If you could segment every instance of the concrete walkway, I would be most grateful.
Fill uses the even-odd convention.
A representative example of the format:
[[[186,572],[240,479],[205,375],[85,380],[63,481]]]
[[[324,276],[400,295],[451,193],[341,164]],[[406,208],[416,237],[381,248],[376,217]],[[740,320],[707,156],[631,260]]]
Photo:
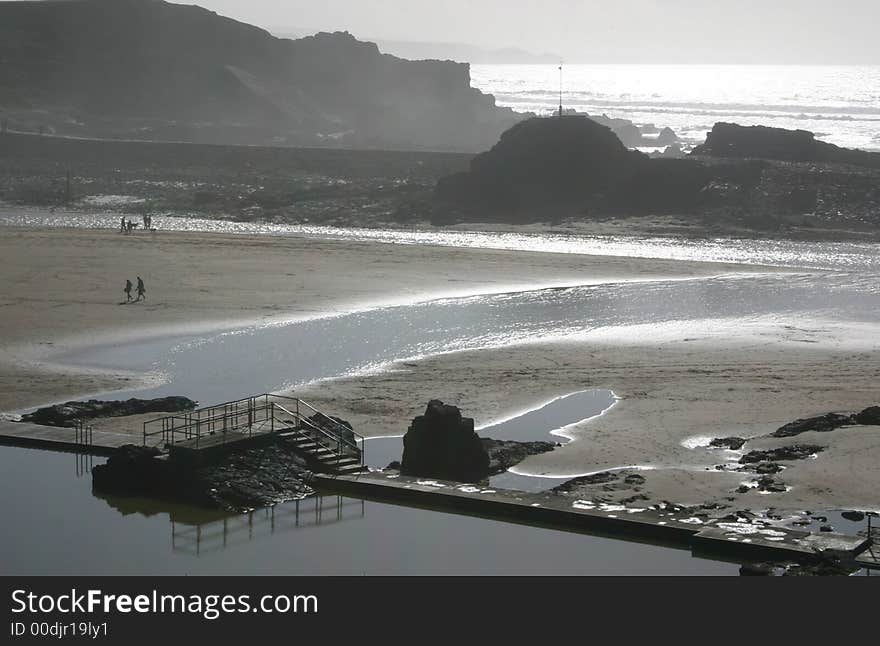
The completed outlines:
[[[868,538],[831,533],[811,533],[759,523],[718,520],[677,508],[641,508],[607,504],[546,493],[534,493],[497,489],[486,486],[404,476],[389,472],[373,472],[356,476],[336,476],[316,474],[312,482],[317,488],[358,497],[527,524],[689,549],[696,555],[735,562],[768,560],[772,561],[801,560],[808,555],[854,559],[869,547]],[[872,559],[865,559],[858,562],[865,567],[877,567]]]

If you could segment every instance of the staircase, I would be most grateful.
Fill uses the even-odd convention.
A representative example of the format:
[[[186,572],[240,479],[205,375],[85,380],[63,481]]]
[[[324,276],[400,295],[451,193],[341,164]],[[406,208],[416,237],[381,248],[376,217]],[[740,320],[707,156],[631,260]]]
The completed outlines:
[[[318,471],[338,475],[350,475],[368,470],[363,462],[364,446],[363,437],[358,447],[358,435],[343,425],[328,416],[317,412],[311,417],[305,417],[293,413],[283,406],[276,404],[276,408],[282,415],[281,419],[276,418],[286,429],[279,432],[296,451],[304,455],[311,463],[313,468]]]
[[[365,438],[302,400],[278,395],[264,394],[152,420],[144,423],[144,446],[159,446],[171,451],[203,452],[269,434],[277,434],[308,460],[313,470],[336,475],[349,475],[368,470],[364,464]]]

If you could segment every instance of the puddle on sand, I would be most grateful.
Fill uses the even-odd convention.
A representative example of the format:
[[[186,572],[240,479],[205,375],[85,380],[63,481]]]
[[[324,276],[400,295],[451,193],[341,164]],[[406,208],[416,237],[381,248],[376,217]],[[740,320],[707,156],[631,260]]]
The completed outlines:
[[[564,432],[565,428],[603,414],[613,406],[618,399],[611,390],[594,389],[564,395],[537,408],[521,413],[510,418],[478,429],[480,437],[524,442],[529,441],[560,441],[556,438],[569,438]],[[508,472],[490,477],[491,487],[535,492],[547,490],[569,480],[572,476],[532,476]],[[366,461],[371,468],[384,468],[393,461],[401,461],[403,448],[402,437],[384,437],[367,440]]]

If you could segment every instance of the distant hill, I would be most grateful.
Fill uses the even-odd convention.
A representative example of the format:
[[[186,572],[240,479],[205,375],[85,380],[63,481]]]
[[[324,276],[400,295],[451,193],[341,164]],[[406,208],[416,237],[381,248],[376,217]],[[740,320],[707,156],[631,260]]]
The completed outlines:
[[[514,47],[495,49],[488,49],[465,43],[409,41],[367,37],[371,42],[375,42],[382,52],[410,60],[449,60],[466,63],[475,64],[557,64],[562,60],[558,54],[550,53],[538,54]],[[310,30],[289,28],[273,30],[274,34],[280,38],[298,39],[316,33],[316,30]]]
[[[471,88],[468,65],[436,61],[409,61],[381,53],[376,44],[358,41],[348,33],[322,33],[296,40],[278,39],[264,30],[223,17],[199,7],[172,4],[158,0],[49,0],[41,2],[0,2],[0,112],[10,130],[29,131],[44,130],[64,135],[228,143],[477,151],[488,147],[521,116],[495,105],[494,98]]]
[[[517,48],[486,49],[463,43],[439,43],[384,40],[376,40],[378,46],[384,52],[412,60],[428,59],[449,60],[474,64],[558,64],[562,58],[558,55],[550,53],[537,54]]]

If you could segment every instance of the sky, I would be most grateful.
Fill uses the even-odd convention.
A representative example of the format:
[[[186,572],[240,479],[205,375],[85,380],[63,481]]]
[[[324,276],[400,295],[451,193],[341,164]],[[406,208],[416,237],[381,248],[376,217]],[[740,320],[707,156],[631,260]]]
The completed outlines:
[[[468,44],[490,49],[517,47],[537,54],[554,53],[567,63],[789,63],[822,64],[880,63],[880,0],[410,0],[201,0],[179,4],[195,4],[278,33],[347,30],[359,38]]]

